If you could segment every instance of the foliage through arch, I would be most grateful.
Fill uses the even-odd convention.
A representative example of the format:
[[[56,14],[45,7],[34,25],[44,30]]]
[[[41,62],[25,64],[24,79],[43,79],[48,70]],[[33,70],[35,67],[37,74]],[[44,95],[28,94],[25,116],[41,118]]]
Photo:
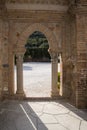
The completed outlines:
[[[34,33],[30,35],[25,46],[26,50],[24,57],[24,61],[50,61],[50,56],[48,50],[49,47],[48,42],[44,34],[38,31],[35,31]]]

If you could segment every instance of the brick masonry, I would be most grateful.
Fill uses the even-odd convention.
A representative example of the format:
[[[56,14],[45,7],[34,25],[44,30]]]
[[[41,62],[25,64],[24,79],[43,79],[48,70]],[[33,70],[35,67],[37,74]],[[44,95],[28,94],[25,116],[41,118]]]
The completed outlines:
[[[18,3],[17,9],[11,9],[11,6],[6,7],[4,2],[0,2],[0,97],[2,98],[4,94],[8,94],[10,96],[14,95],[15,97],[14,88],[14,56],[18,54],[19,53],[24,54],[25,50],[24,46],[25,46],[28,37],[35,31],[40,31],[45,34],[49,43],[49,49],[56,54],[61,52],[62,60],[62,96],[66,98],[69,98],[71,103],[72,103],[79,108],[86,108],[87,106],[87,52],[87,0],[72,1],[68,0],[65,2],[67,0],[61,0],[61,2],[55,3],[55,0],[53,3],[53,7],[50,9],[45,8],[43,9],[39,8],[38,4],[36,3],[31,3],[34,4],[31,11],[31,9],[27,8],[27,10],[24,5],[23,7],[24,1],[24,0],[21,1],[23,2],[16,1],[16,6]],[[12,1],[8,0],[6,4],[12,4],[13,7],[15,3],[11,3],[11,2]],[[43,8],[44,7],[48,4],[45,0]],[[34,10],[34,8],[36,9],[37,7],[38,6],[38,10]],[[21,8],[21,10],[19,7],[19,3]],[[36,7],[35,6],[35,4],[37,4]],[[40,3],[41,5],[41,0]],[[57,8],[58,5],[58,10]]]

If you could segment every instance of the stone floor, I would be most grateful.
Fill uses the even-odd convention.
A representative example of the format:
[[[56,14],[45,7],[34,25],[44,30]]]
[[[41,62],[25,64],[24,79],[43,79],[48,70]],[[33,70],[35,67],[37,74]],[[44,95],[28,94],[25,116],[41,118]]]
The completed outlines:
[[[7,100],[0,103],[0,130],[87,130],[87,111],[85,110],[79,110],[72,106],[68,103],[62,100],[56,101],[42,101],[44,102],[38,101],[11,101]]]

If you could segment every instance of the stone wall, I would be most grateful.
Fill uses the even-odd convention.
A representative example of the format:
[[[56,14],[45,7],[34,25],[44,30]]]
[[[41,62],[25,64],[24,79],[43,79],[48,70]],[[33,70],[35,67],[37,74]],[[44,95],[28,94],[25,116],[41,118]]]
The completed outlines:
[[[3,87],[2,82],[2,20],[0,18],[0,100],[2,96],[2,85]]]
[[[63,43],[62,47],[63,47],[62,53],[63,63],[63,93],[64,97],[71,99],[69,98],[72,98],[73,100],[74,96],[73,96],[74,94],[74,81],[73,83],[74,77],[74,70],[75,72],[74,67],[76,59],[76,42],[75,37],[76,37],[75,22],[75,16],[70,16],[72,15],[68,13],[65,18],[65,21],[63,27]]]
[[[83,14],[78,14],[76,18],[77,28],[77,80],[76,95],[76,105],[79,107],[86,107],[87,103],[87,16]]]
[[[8,63],[8,23],[2,20],[0,20],[0,88],[1,92],[7,92],[8,90],[8,66],[9,68]]]
[[[8,22],[3,20],[2,29],[2,39],[3,37],[2,44],[2,55],[3,53],[2,58],[2,66],[3,68],[2,67],[3,77],[3,92],[6,92],[7,94],[8,88],[8,67],[9,69],[8,60]]]
[[[71,98],[72,103],[76,104],[75,103],[76,97],[76,92],[75,94],[76,88],[76,67],[77,53],[76,38],[76,16],[72,13],[68,13],[66,25],[66,31],[67,29],[65,36],[66,34],[66,59],[65,63],[66,69],[66,81],[65,79],[66,85],[66,93],[69,98],[70,100]]]
[[[2,91],[3,89],[3,93],[9,94],[7,95],[14,95],[14,56],[20,54],[24,55],[25,49],[24,47],[25,45],[28,37],[35,31],[40,31],[45,34],[48,40],[50,48],[49,49],[54,60],[56,55],[56,64],[57,62],[57,58],[59,53],[61,53],[62,61],[62,87],[61,92],[63,97],[71,99],[70,101],[72,101],[77,107],[81,108],[85,108],[87,105],[87,99],[86,101],[87,95],[87,1],[85,0],[79,0],[77,1],[73,0],[72,2],[69,0],[65,3],[65,0],[64,0],[59,4],[60,0],[58,2],[56,7],[56,0],[51,8],[49,10],[48,7],[45,2],[43,8],[37,9],[39,8],[38,4],[30,7],[29,9],[28,5],[26,10],[25,7],[24,0],[22,2],[22,3],[17,4],[18,1],[16,1],[16,7],[13,2],[11,6],[10,2],[12,1],[7,0],[7,4],[5,6],[5,2],[1,2],[0,7],[0,96],[2,95]],[[68,1],[69,3],[69,8],[68,5]],[[28,4],[30,3],[25,3]]]

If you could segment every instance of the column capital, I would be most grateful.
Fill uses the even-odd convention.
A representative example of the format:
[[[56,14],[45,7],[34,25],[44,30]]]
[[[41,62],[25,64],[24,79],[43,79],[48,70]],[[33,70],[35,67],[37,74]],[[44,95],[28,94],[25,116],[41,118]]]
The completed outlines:
[[[74,59],[71,58],[73,57],[69,57],[66,61],[67,65],[68,68],[73,69],[74,69],[75,63]]]
[[[58,62],[58,59],[59,53],[53,50],[49,49],[48,51],[49,51],[51,58],[52,62]]]
[[[16,61],[19,62],[23,62],[23,58],[24,54],[20,53],[16,54]]]
[[[16,56],[19,57],[23,57],[24,54],[22,53],[17,53]]]

